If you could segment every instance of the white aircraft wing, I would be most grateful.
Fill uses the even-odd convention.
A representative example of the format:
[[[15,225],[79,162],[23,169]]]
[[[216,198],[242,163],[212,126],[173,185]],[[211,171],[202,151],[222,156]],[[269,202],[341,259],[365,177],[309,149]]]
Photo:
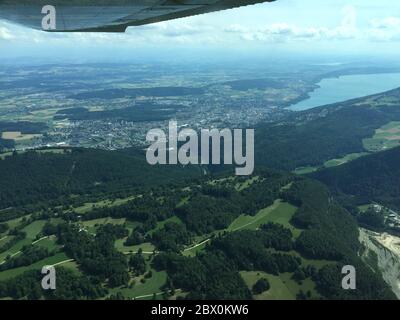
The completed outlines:
[[[67,32],[125,32],[126,28],[130,26],[138,26],[185,17],[265,2],[271,2],[276,0],[161,0],[49,0],[0,0],[0,19],[4,19],[33,28],[43,30],[42,20],[47,14],[42,12],[43,7],[50,4],[55,10],[55,28],[51,30],[45,29],[46,31]]]

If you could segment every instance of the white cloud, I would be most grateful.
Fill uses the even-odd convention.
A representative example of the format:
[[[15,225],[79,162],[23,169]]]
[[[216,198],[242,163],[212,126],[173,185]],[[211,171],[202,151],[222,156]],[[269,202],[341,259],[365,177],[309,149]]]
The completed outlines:
[[[236,33],[247,32],[249,29],[246,27],[242,25],[238,24],[233,24],[224,28],[224,31],[228,33]]]
[[[397,31],[400,27],[400,18],[398,17],[385,17],[387,18],[379,19],[375,19],[371,20],[371,24],[373,28],[380,29],[397,29]]]
[[[370,23],[370,27],[368,31],[368,34],[371,40],[378,41],[396,41],[400,40],[400,18],[398,17],[389,16],[381,19],[372,19]]]
[[[14,39],[14,35],[13,37],[11,30],[5,26],[0,25],[0,40],[10,40]]]
[[[243,25],[232,25],[224,29],[224,32],[238,34],[243,39],[249,41],[278,42],[303,41],[335,40],[352,39],[360,36],[360,32],[357,26],[357,16],[356,9],[352,6],[345,6],[342,10],[342,21],[338,26],[331,28],[323,26],[309,26],[305,27],[285,22],[279,22],[270,24],[263,27],[257,27],[249,28]]]

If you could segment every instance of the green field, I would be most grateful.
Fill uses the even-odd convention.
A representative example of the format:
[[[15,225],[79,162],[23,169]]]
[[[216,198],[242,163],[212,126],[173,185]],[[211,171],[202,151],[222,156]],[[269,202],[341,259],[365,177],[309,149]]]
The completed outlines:
[[[10,240],[11,240],[11,236],[2,236],[0,239],[0,246],[1,246],[6,243]]]
[[[38,220],[36,221],[35,221],[24,228],[23,229],[24,232],[26,232],[26,237],[30,239],[35,239],[37,235],[41,232],[46,222],[45,220]]]
[[[132,299],[134,298],[143,299],[152,299],[152,295],[155,293],[157,294],[161,292],[161,288],[165,283],[167,279],[167,273],[164,271],[158,272],[152,269],[152,277],[148,279],[147,278],[145,283],[141,283],[140,280],[144,277],[142,276],[138,277],[134,279],[135,283],[134,283],[132,288],[121,288],[111,289],[110,292],[111,294],[115,294],[119,292],[123,294],[124,297]],[[145,295],[147,297],[141,297]]]
[[[125,253],[129,253],[131,252],[136,253],[141,248],[144,253],[145,254],[152,254],[155,248],[151,243],[144,243],[139,245],[131,246],[124,246],[124,242],[126,241],[126,238],[122,239],[120,239],[116,240],[115,245],[116,249],[121,252]]]
[[[314,172],[318,170],[318,167],[309,166],[307,167],[300,167],[295,169],[294,172],[295,174],[302,175],[308,174]]]
[[[18,254],[19,254],[20,250],[26,245],[28,245],[32,243],[32,239],[25,238],[25,239],[19,241],[13,246],[8,250],[6,252],[0,253],[0,263],[6,259],[6,257],[10,255],[11,256]]]
[[[346,155],[345,156],[341,158],[331,159],[327,161],[320,167],[314,166],[300,167],[295,169],[293,173],[300,175],[304,175],[309,174],[315,172],[321,168],[328,168],[338,166],[354,160],[369,154],[367,152],[363,152],[361,153],[353,153]]]
[[[298,293],[301,289],[304,292],[310,291],[312,295],[312,298],[318,298],[319,296],[315,289],[315,285],[313,281],[309,279],[304,280],[301,285],[291,279],[292,273],[284,273],[277,276],[268,274],[264,272],[250,271],[242,271],[240,273],[247,286],[251,290],[253,286],[257,281],[258,279],[265,278],[269,281],[271,288],[267,291],[259,295],[255,295],[254,298],[257,300],[295,300]]]
[[[295,296],[283,282],[283,280],[278,276],[270,275],[264,272],[250,271],[252,272],[246,271],[239,272],[240,273],[247,286],[251,290],[253,286],[259,279],[264,278],[268,279],[271,287],[269,290],[259,295],[253,296],[257,300],[295,300]]]
[[[338,166],[354,160],[366,155],[368,155],[368,153],[364,153],[355,153],[349,154],[343,157],[344,158],[332,159],[324,163],[324,167],[326,167],[326,168]]]
[[[374,135],[372,138],[368,138],[363,140],[363,144],[365,149],[372,152],[376,152],[400,146],[400,122],[391,122],[387,124],[376,130]]]
[[[78,264],[74,261],[70,261],[63,263],[58,266],[62,266],[64,268],[74,271],[75,273],[82,274],[82,273],[79,269]]]
[[[302,261],[302,265],[305,266],[312,265],[316,267],[318,269],[327,265],[330,264],[334,263],[333,261],[325,260],[317,260],[309,259],[305,258],[295,251],[290,251],[289,253],[294,256],[299,257]]]
[[[261,225],[270,222],[279,223],[290,229],[295,237],[300,235],[301,231],[290,224],[290,221],[297,209],[296,207],[281,201],[283,200],[278,199],[270,206],[261,210],[254,216],[246,215],[242,215],[235,219],[231,224],[226,230],[222,230],[218,232],[214,232],[215,235],[222,231],[232,232],[241,230],[245,229],[254,230],[258,229]],[[204,236],[197,242],[201,245],[196,245],[191,247],[190,249],[186,249],[183,253],[187,256],[194,256],[198,252],[202,251],[207,245],[208,241],[204,241]]]
[[[289,223],[297,209],[296,207],[279,199],[270,206],[261,210],[255,216],[245,215],[241,215],[237,218],[224,230],[217,231],[209,235],[208,241],[203,241],[206,239],[204,235],[198,239],[197,243],[201,245],[194,245],[184,251],[183,254],[187,256],[194,256],[205,248],[212,235],[216,235],[221,232],[227,231],[228,232],[233,232],[245,229],[252,230],[257,230],[260,226],[269,222],[277,223],[281,224],[290,229],[295,237],[299,237],[301,230],[296,228]]]
[[[233,221],[227,229],[227,231],[231,232],[243,229],[249,229],[254,230],[258,228],[258,227],[265,222],[263,222],[269,214],[281,206],[281,200],[276,200],[273,205],[270,206],[259,211],[256,215],[252,216],[248,215],[241,215]]]
[[[26,234],[26,238],[23,239],[19,241],[15,244],[8,250],[6,252],[0,253],[0,263],[4,260],[5,260],[7,256],[11,256],[19,254],[20,250],[25,246],[33,243],[37,235],[41,232],[45,222],[44,220],[37,220],[28,225],[22,229]],[[43,241],[45,240],[40,240]]]
[[[362,205],[358,206],[358,208],[361,212],[365,212],[374,204],[364,204],[366,205]]]
[[[61,248],[61,246],[56,243],[56,237],[54,236],[46,238],[43,239],[39,239],[41,240],[37,242],[35,242],[35,246],[40,246],[46,248],[50,251],[52,250],[56,250]]]
[[[27,219],[31,216],[30,215],[26,215],[28,216],[21,217],[14,219],[6,221],[6,222],[10,229],[12,229],[16,227],[21,223],[24,218]]]
[[[81,222],[82,226],[89,232],[92,233],[96,233],[97,227],[103,224],[113,224],[117,225],[119,224],[123,224],[126,222],[126,218],[117,219],[108,217],[106,218],[102,218],[84,221]]]
[[[226,230],[230,232],[245,229],[255,230],[259,228],[260,225],[265,224],[269,222],[277,223],[281,224],[290,229],[291,229],[296,238],[301,232],[301,230],[297,229],[290,224],[290,221],[297,209],[296,207],[288,203],[284,202],[280,200],[276,200],[273,205],[270,206],[259,211],[255,216],[243,215],[240,216],[232,222],[232,224]]]
[[[109,200],[110,199],[103,200],[96,202],[86,203],[80,207],[74,208],[74,211],[79,214],[83,214],[92,210],[96,208],[100,208],[117,206],[122,205],[138,197],[138,196],[134,195],[136,196],[132,196],[125,198],[121,199]]]
[[[21,267],[8,270],[7,270],[0,272],[0,281],[3,280],[9,279],[16,276],[21,274],[29,270],[41,270],[43,266],[49,265],[53,265],[55,264],[70,259],[64,254],[66,253],[59,253],[55,255],[39,261],[29,266]]]

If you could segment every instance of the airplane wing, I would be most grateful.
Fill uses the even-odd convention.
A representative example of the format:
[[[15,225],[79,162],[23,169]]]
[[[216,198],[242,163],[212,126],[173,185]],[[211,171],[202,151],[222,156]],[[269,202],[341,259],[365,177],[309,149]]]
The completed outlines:
[[[42,8],[47,5],[53,6],[56,13],[55,17],[56,25],[55,29],[45,31],[66,32],[125,32],[126,28],[130,26],[138,26],[185,17],[265,2],[271,2],[276,0],[161,0],[49,0],[0,0],[0,19],[4,19],[33,28],[43,30],[42,21],[45,16],[42,12]]]

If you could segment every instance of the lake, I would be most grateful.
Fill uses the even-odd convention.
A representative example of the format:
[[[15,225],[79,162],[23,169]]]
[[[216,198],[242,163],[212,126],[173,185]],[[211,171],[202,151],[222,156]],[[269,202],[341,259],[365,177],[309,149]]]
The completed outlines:
[[[309,109],[320,106],[348,100],[356,98],[370,95],[390,90],[400,87],[400,73],[389,73],[385,74],[348,75],[337,78],[332,78],[324,79],[318,83],[319,88],[309,94],[311,97],[287,108],[294,111],[300,111]]]

